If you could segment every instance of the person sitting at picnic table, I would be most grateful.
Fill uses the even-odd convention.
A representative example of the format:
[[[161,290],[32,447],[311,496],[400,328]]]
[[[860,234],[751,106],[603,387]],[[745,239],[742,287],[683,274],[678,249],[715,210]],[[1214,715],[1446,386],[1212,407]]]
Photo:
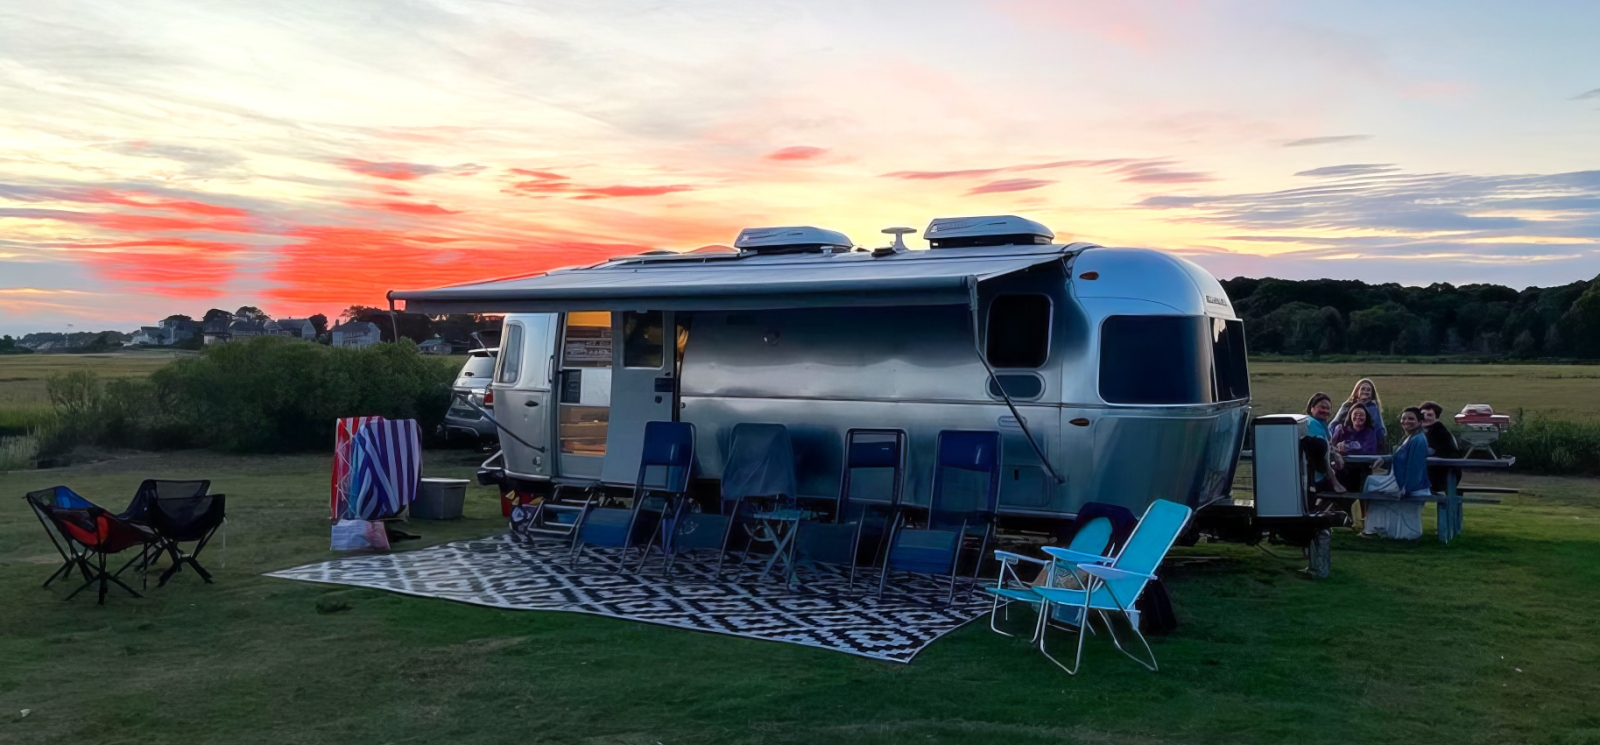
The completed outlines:
[[[1367,414],[1367,427],[1375,431],[1379,450],[1360,453],[1364,455],[1382,454],[1387,449],[1387,433],[1382,414],[1381,403],[1374,383],[1369,379],[1363,378],[1358,381],[1346,402],[1341,405],[1330,422],[1336,427],[1347,424],[1352,411],[1359,409],[1365,410]]]
[[[1349,412],[1348,420],[1345,424],[1334,426],[1332,444],[1335,452],[1342,456],[1360,455],[1365,456],[1379,455],[1377,431],[1371,427],[1368,411],[1365,407],[1358,406]],[[1365,480],[1371,471],[1370,465],[1347,463],[1337,476],[1347,489],[1361,492]]]
[[[1421,537],[1421,514],[1424,500],[1409,498],[1432,496],[1427,471],[1428,448],[1426,436],[1423,431],[1421,409],[1409,407],[1401,413],[1400,422],[1406,438],[1388,460],[1391,474],[1399,487],[1402,499],[1398,501],[1368,500],[1365,535],[1376,535],[1405,540],[1413,540]]]
[[[1443,410],[1439,403],[1432,401],[1425,401],[1417,407],[1421,411],[1423,429],[1433,458],[1458,458],[1462,455],[1460,445],[1451,431],[1440,419]],[[1441,466],[1429,466],[1428,473],[1431,487],[1434,492],[1445,492],[1447,488],[1448,476],[1451,469]]]
[[[1332,415],[1331,397],[1319,391],[1309,399],[1306,409],[1308,417],[1309,442],[1303,441],[1302,448],[1306,457],[1313,467],[1312,482],[1315,489],[1322,491],[1346,492],[1345,487],[1333,476],[1342,465],[1342,460],[1332,447],[1328,422]]]

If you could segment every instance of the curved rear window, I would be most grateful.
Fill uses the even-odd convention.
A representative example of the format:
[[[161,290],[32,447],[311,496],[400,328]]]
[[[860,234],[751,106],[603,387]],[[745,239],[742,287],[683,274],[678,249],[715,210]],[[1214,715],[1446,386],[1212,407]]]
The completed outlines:
[[[503,384],[515,384],[520,376],[522,353],[523,327],[521,323],[507,323],[499,357],[500,367],[497,382]]]
[[[1212,402],[1211,353],[1212,338],[1209,318],[1201,316],[1110,316],[1102,323],[1099,385],[1101,396],[1108,403],[1131,404],[1191,404]]]
[[[463,378],[486,379],[491,376],[495,365],[495,357],[487,354],[475,354],[470,356],[463,366],[459,376]]]

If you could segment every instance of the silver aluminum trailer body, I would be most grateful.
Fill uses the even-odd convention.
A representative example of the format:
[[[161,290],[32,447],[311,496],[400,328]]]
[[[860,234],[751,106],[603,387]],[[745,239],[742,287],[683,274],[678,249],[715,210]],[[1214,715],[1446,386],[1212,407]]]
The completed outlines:
[[[556,480],[590,480],[630,489],[635,478],[644,421],[675,418],[696,425],[699,478],[719,479],[732,427],[743,422],[782,423],[792,432],[801,494],[830,496],[837,491],[844,434],[853,427],[900,428],[910,433],[907,500],[925,503],[930,484],[935,436],[945,429],[999,430],[1004,436],[1003,514],[1064,518],[1089,501],[1121,504],[1137,512],[1161,497],[1199,506],[1227,496],[1250,409],[1241,326],[1219,283],[1196,264],[1156,251],[1075,244],[994,246],[869,254],[863,252],[705,257],[640,257],[523,280],[393,294],[421,312],[506,312],[494,389],[494,416],[517,436],[502,435],[505,477],[528,488]]]

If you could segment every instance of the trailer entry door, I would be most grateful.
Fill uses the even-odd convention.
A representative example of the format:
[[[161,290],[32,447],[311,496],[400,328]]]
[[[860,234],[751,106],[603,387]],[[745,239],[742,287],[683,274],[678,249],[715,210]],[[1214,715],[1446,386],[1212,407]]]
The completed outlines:
[[[599,479],[606,450],[612,391],[613,341],[612,312],[571,312],[566,315],[560,350],[560,373],[558,377],[558,455],[560,476],[577,479]]]
[[[674,312],[668,311],[624,311],[613,314],[612,336],[617,340],[612,370],[611,419],[606,439],[602,481],[615,484],[633,484],[637,478],[645,424],[650,421],[671,421],[675,419],[677,386]]]

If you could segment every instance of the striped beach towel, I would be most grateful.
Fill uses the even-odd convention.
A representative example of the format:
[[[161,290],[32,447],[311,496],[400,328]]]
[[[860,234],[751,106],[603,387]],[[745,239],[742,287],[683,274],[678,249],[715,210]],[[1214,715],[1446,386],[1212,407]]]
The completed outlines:
[[[330,507],[331,519],[335,521],[354,516],[346,511],[349,503],[351,479],[353,473],[352,462],[352,445],[356,432],[364,425],[370,422],[384,421],[383,417],[376,416],[340,418],[336,421],[335,455],[331,484]]]
[[[415,500],[421,478],[421,454],[420,427],[417,420],[369,421],[358,429],[352,441],[351,466],[352,471],[347,512],[353,512],[353,517],[370,520],[396,515]]]

